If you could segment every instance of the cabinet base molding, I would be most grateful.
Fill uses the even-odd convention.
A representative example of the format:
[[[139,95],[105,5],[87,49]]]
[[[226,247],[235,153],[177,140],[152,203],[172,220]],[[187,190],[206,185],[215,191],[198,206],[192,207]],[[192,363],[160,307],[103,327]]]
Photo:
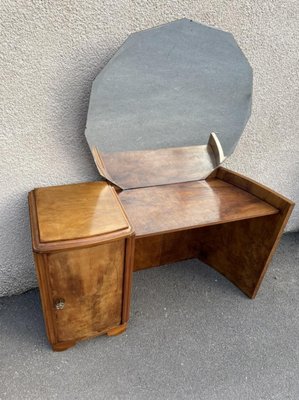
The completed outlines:
[[[107,330],[107,336],[117,336],[125,332],[127,328],[127,323],[123,323],[125,324],[122,324],[109,330],[108,332]]]
[[[52,346],[52,350],[57,352],[64,351],[76,345],[77,342],[75,341],[69,341],[65,342],[54,343],[50,346]]]
[[[84,338],[81,338],[76,341],[69,341],[54,343],[52,343],[51,348],[52,346],[52,350],[58,352],[67,350],[70,348],[74,347],[77,343],[79,341],[87,340],[94,337],[106,335],[110,337],[117,336],[125,332],[127,328],[127,323],[123,323],[123,324],[114,327],[110,329],[106,332],[102,332],[97,335],[92,336]]]

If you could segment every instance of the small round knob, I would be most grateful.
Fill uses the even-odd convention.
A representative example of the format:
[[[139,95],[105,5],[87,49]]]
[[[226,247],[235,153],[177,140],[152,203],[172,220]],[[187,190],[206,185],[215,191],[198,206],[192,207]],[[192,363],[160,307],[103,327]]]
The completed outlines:
[[[61,310],[63,309],[65,304],[65,300],[63,299],[58,299],[55,303],[55,307],[57,310]]]

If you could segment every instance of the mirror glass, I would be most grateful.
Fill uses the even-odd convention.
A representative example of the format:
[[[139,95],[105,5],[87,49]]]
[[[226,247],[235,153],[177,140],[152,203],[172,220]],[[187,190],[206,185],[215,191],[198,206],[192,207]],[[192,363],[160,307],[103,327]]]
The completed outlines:
[[[243,131],[251,112],[252,84],[252,70],[232,34],[185,19],[182,19],[147,30],[132,34],[128,38],[96,78],[92,87],[86,127],[86,137],[91,149],[95,147],[102,152],[119,152],[139,150],[146,150],[207,144],[211,132],[215,132],[222,146],[225,157],[232,153]]]

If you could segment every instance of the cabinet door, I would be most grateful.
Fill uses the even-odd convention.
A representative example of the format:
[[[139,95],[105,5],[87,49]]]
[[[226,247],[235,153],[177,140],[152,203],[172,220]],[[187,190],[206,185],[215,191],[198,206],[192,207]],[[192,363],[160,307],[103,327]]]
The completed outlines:
[[[125,240],[117,241],[88,248],[68,250],[48,255],[48,267],[51,296],[53,305],[55,321],[54,322],[57,340],[58,342],[77,339],[96,335],[120,324],[121,322],[125,248]]]

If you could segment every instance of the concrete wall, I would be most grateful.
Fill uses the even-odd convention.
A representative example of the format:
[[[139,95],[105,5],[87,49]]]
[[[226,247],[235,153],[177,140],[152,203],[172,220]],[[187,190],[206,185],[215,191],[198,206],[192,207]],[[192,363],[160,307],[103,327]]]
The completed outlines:
[[[19,293],[35,286],[36,282],[31,252],[27,203],[27,192],[35,187],[76,182],[95,180],[98,176],[84,138],[84,129],[91,83],[102,67],[130,33],[179,18],[186,17],[232,32],[250,61],[254,71],[254,93],[252,118],[237,149],[227,163],[229,167],[245,174],[273,188],[294,200],[299,200],[298,177],[299,144],[298,139],[298,0],[276,0],[259,1],[237,0],[179,0],[175,1],[123,0],[116,1],[76,0],[53,1],[47,0],[2,0],[0,7],[1,26],[0,41],[1,128],[0,145],[0,295]],[[299,228],[299,216],[297,207],[286,230],[295,230]]]

